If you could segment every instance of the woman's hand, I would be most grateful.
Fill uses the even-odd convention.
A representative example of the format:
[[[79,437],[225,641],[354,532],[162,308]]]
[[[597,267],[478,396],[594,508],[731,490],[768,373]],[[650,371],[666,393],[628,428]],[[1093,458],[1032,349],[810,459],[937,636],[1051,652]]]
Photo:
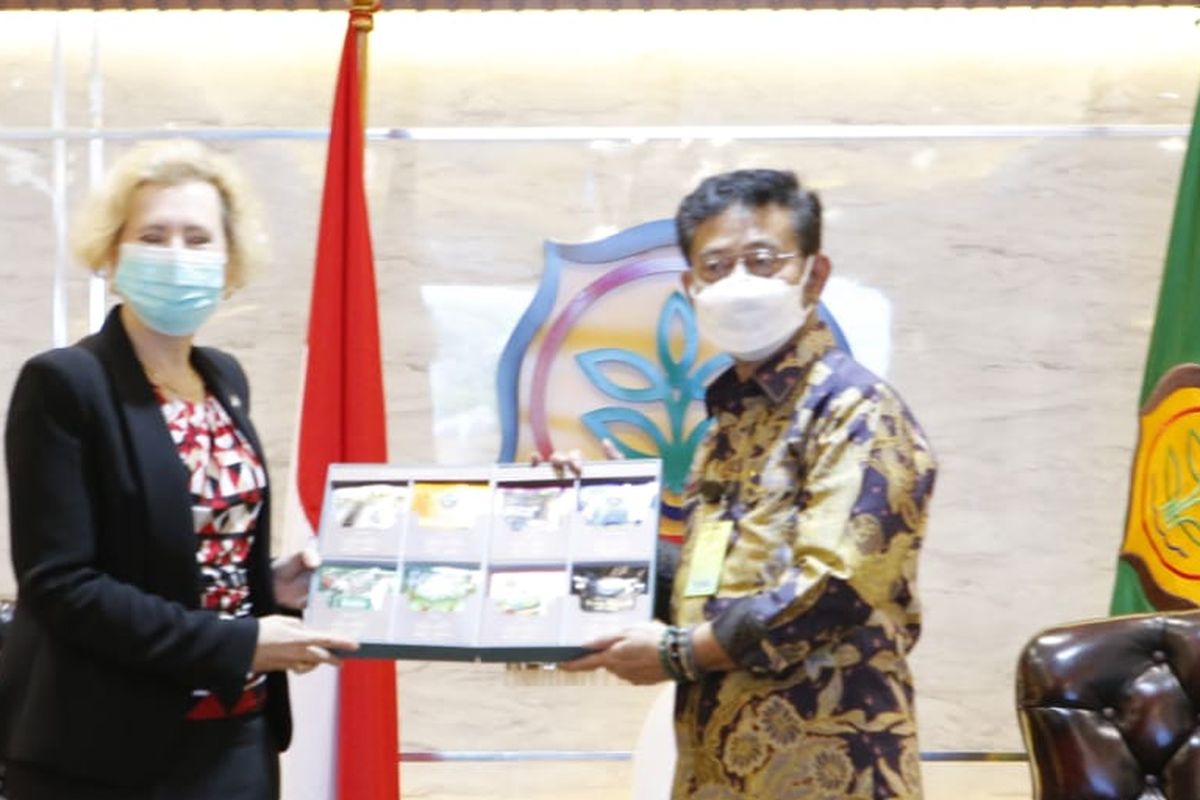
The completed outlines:
[[[314,549],[306,548],[286,557],[276,560],[273,565],[274,579],[274,591],[277,603],[283,607],[295,610],[301,610],[306,607],[311,576],[321,563],[320,557]]]
[[[251,666],[253,672],[265,672],[289,670],[298,673],[306,673],[322,663],[338,666],[341,662],[331,651],[354,651],[358,649],[357,642],[344,637],[307,628],[297,619],[281,615],[271,615],[258,619],[258,638]]]
[[[669,679],[662,665],[658,648],[666,626],[660,622],[652,621],[629,628],[614,636],[593,640],[582,645],[597,652],[561,664],[560,668],[566,672],[587,671],[603,668],[620,678],[636,685],[649,685]]]

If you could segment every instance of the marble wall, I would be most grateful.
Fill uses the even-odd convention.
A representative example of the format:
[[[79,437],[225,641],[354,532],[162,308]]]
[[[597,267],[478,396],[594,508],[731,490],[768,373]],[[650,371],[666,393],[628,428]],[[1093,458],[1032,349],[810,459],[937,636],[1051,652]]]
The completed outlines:
[[[1012,670],[1020,645],[1043,626],[1105,613],[1121,533],[1142,368],[1185,141],[1174,134],[1190,123],[1200,64],[1194,9],[1057,11],[387,13],[379,16],[371,47],[369,124],[384,127],[805,125],[840,126],[813,138],[758,140],[687,133],[669,139],[566,141],[371,141],[368,162],[388,396],[390,455],[396,461],[488,461],[498,452],[489,367],[539,273],[543,240],[585,241],[671,212],[700,175],[740,166],[792,167],[823,194],[828,210],[826,247],[838,274],[882,293],[892,306],[890,377],[923,422],[943,463],[920,575],[927,625],[916,653],[923,747],[928,750],[1017,750]],[[320,140],[235,135],[238,128],[301,129],[326,125],[344,17],[319,13],[0,12],[0,412],[22,359],[51,343],[51,293],[56,255],[54,144],[46,139],[54,93],[53,43],[61,42],[65,126],[88,127],[97,112],[108,130],[204,126],[250,173],[265,204],[274,255],[269,269],[224,308],[205,331],[206,341],[235,351],[253,377],[255,414],[278,486],[288,473],[325,146]],[[588,686],[516,686],[496,668],[401,664],[405,749],[630,748],[652,693],[602,681]],[[62,182],[68,207],[83,198],[96,152],[85,140],[66,145]],[[70,338],[86,331],[86,277],[72,266],[66,279]],[[454,397],[437,387],[430,365],[466,360],[474,367]],[[1046,126],[1026,135],[958,128],[945,138],[909,126]],[[1168,125],[1121,135],[1067,135],[1073,126]],[[434,437],[435,424],[474,402],[474,422]],[[479,324],[466,324],[481,298],[498,298]],[[110,139],[101,156],[110,161],[128,142]],[[6,562],[0,592],[15,589]]]

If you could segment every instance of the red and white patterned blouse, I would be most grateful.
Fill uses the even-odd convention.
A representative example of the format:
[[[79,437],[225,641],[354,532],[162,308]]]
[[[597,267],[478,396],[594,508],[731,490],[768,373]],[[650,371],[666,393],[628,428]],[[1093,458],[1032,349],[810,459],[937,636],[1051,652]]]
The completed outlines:
[[[222,405],[211,393],[201,403],[157,394],[172,439],[188,474],[194,530],[197,536],[197,557],[201,578],[201,607],[227,618],[245,617],[251,614],[248,562],[263,501],[267,473],[249,440],[238,430]],[[234,710],[224,709],[207,690],[196,688],[190,718],[207,718],[252,710],[261,706],[265,675],[248,675],[246,691]]]

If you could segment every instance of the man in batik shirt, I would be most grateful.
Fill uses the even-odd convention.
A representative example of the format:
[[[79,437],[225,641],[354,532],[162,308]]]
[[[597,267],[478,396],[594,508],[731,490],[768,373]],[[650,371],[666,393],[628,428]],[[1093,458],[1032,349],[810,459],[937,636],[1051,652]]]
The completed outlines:
[[[790,172],[746,170],[708,178],[682,202],[676,219],[681,246],[691,267],[683,279],[703,334],[734,357],[735,364],[709,387],[706,400],[714,423],[696,455],[687,492],[688,528],[672,592],[673,627],[651,622],[591,644],[599,651],[567,666],[572,670],[603,667],[636,684],[676,679],[677,763],[674,800],[869,800],[921,797],[912,679],[906,659],[920,633],[915,570],[935,474],[935,461],[921,429],[894,390],[839,349],[814,309],[831,267],[821,249],[821,204]]]

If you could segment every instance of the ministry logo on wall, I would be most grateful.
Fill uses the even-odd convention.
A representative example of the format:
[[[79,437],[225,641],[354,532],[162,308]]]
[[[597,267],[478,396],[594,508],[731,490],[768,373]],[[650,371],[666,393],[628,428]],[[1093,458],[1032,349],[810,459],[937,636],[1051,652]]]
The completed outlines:
[[[510,337],[499,363],[497,384],[502,433],[500,461],[512,461],[524,453],[580,450],[586,459],[605,459],[601,441],[609,438],[626,458],[661,457],[663,468],[661,535],[677,540],[683,533],[682,493],[693,455],[709,426],[703,402],[705,387],[733,362],[700,337],[692,309],[683,292],[680,277],[686,268],[671,219],[640,224],[601,240],[580,244],[545,243],[545,266],[538,290]],[[823,304],[818,310],[841,346],[849,350],[838,326]]]

